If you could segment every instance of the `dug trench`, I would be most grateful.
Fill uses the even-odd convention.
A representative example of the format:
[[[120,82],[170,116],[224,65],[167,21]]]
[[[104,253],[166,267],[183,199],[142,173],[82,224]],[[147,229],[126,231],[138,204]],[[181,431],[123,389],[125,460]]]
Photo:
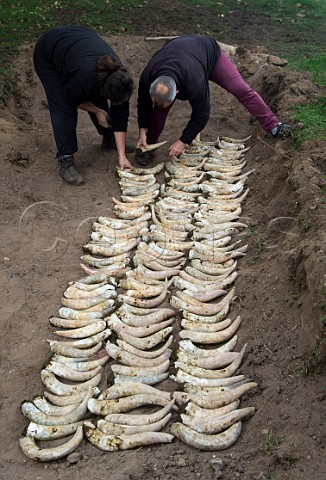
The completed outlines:
[[[83,245],[89,238],[92,223],[98,216],[112,213],[112,196],[119,197],[118,180],[115,175],[118,155],[100,150],[100,141],[85,113],[81,111],[78,129],[79,147],[77,162],[87,184],[74,188],[64,183],[59,176],[55,156],[55,149],[44,93],[32,68],[32,45],[24,45],[16,64],[18,94],[0,114],[2,231],[1,254],[2,313],[1,320],[1,450],[0,479],[38,479],[99,478],[109,475],[112,480],[143,479],[241,479],[245,480],[282,479],[323,479],[325,429],[322,419],[325,408],[325,374],[321,372],[324,334],[320,320],[325,314],[324,277],[326,264],[325,243],[325,143],[311,142],[294,151],[291,139],[277,142],[265,134],[234,98],[218,87],[212,86],[211,119],[202,134],[202,140],[214,140],[219,134],[240,138],[251,134],[246,169],[256,169],[246,182],[251,191],[243,204],[242,218],[249,227],[242,233],[243,243],[249,243],[247,255],[239,261],[239,275],[235,285],[237,298],[233,310],[244,318],[239,333],[239,344],[248,343],[248,349],[240,372],[258,382],[259,387],[242,399],[242,406],[256,406],[256,414],[245,422],[241,437],[231,449],[217,453],[197,451],[179,442],[125,452],[104,453],[83,441],[73,464],[63,460],[43,465],[26,459],[17,444],[27,422],[18,409],[22,401],[43,392],[39,373],[51,354],[46,339],[53,335],[48,318],[58,313],[62,293],[69,281],[82,277],[79,261]],[[321,92],[308,75],[285,71],[274,57],[251,50],[241,49],[233,59],[250,84],[260,92],[281,119],[290,118],[289,105],[313,100]],[[162,43],[145,41],[142,37],[115,36],[108,39],[137,79],[147,60]],[[177,138],[189,118],[189,106],[180,102],[172,111],[161,139],[171,142]],[[136,96],[132,100],[128,141],[137,141]],[[156,161],[167,161],[167,150],[162,147]],[[173,382],[167,380],[161,387],[171,391]]]

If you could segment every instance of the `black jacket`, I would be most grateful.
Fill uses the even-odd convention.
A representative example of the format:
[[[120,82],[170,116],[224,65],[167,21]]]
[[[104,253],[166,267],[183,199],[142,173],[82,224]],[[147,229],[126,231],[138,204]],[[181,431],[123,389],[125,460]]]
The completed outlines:
[[[103,101],[104,97],[100,95],[97,84],[95,67],[98,56],[107,55],[114,57],[121,65],[121,61],[110,45],[94,32],[88,28],[75,25],[67,25],[50,30],[41,37],[38,42],[42,48],[38,48],[36,52],[42,52],[42,57],[53,65],[60,78],[64,85],[64,89],[67,100],[77,106],[80,104],[88,101],[92,103],[97,99]],[[110,117],[112,125],[114,131],[127,131],[128,118],[129,114],[129,101],[121,105],[111,105],[110,110]]]
[[[139,128],[149,128],[152,107],[152,103],[149,93],[150,85],[157,77],[165,75],[173,78],[176,82],[178,93],[176,98],[182,100],[188,100],[192,108],[191,117],[179,140],[188,145],[206,125],[210,114],[210,104],[209,77],[215,66],[220,54],[220,49],[213,37],[202,35],[182,35],[164,45],[151,59],[141,74],[138,92],[138,122]]]

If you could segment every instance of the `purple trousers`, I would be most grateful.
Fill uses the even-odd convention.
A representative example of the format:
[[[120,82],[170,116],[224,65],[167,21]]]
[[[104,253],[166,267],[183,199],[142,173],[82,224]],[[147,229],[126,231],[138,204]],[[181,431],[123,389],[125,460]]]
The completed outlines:
[[[211,75],[210,74],[209,80],[222,87],[234,96],[248,111],[251,115],[255,117],[265,131],[270,133],[279,122],[279,120],[273,113],[258,93],[254,90],[246,83],[233,63],[223,51],[220,56]],[[150,144],[157,143],[159,137],[163,130],[169,112],[173,104],[167,108],[160,108],[154,107],[152,113],[151,121],[147,134],[147,142]]]

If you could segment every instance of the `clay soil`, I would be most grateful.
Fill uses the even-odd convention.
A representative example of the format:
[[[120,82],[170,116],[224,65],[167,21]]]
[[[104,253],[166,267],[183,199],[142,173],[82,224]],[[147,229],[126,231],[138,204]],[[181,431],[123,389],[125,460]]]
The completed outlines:
[[[201,138],[212,141],[219,135],[238,137],[252,135],[246,155],[247,169],[256,169],[248,180],[249,194],[243,205],[243,218],[250,228],[241,234],[243,242],[249,244],[247,255],[238,262],[237,299],[231,314],[241,314],[243,321],[239,331],[239,346],[249,343],[241,372],[258,383],[259,387],[242,399],[242,406],[256,406],[256,414],[244,423],[242,434],[233,447],[223,452],[200,452],[178,442],[125,452],[104,453],[84,441],[78,450],[77,464],[70,464],[66,459],[44,465],[25,458],[17,443],[27,423],[19,408],[21,402],[43,392],[39,373],[50,356],[47,339],[54,337],[48,318],[57,315],[62,294],[68,283],[82,276],[79,261],[83,245],[89,238],[92,220],[112,212],[111,196],[120,196],[116,175],[117,155],[99,149],[100,140],[86,114],[81,111],[78,128],[79,151],[76,157],[80,171],[85,176],[86,185],[75,188],[64,183],[59,176],[51,127],[44,93],[32,67],[32,44],[22,46],[17,67],[17,87],[19,94],[0,114],[1,172],[1,306],[1,376],[0,479],[38,480],[108,478],[112,480],[151,479],[170,480],[174,479],[277,480],[321,480],[325,478],[325,423],[325,376],[319,364],[322,354],[320,343],[324,276],[325,272],[325,142],[310,142],[295,152],[290,139],[276,142],[266,135],[234,98],[218,87],[212,86],[212,109],[210,121]],[[274,60],[257,39],[263,18],[256,18],[256,35],[239,12],[226,26],[226,41],[240,47],[234,60],[250,84],[260,92],[280,118],[287,120],[290,116],[289,105],[313,100],[322,93],[307,73],[296,74],[276,65]],[[107,38],[138,80],[142,67],[163,42],[146,42],[143,36],[122,36]],[[146,17],[149,35],[168,35],[182,33],[184,28],[176,26],[176,17],[181,18],[176,1],[174,22],[157,9],[154,17]],[[186,123],[190,112],[186,104],[179,102],[172,111],[161,139],[170,142],[176,139]],[[128,141],[137,141],[136,100],[133,96]],[[179,387],[169,379],[159,387],[171,391]],[[107,366],[101,387],[106,388],[109,370]],[[167,161],[167,151],[162,149],[159,160]],[[213,462],[221,458],[225,465],[222,470]]]

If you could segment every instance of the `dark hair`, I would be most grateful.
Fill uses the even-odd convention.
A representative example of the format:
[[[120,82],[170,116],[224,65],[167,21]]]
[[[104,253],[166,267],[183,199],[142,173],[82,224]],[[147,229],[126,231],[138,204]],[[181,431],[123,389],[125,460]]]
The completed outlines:
[[[109,56],[102,56],[97,58],[96,69],[96,75],[99,88],[100,94],[114,103],[119,104],[128,101],[133,91],[134,86],[133,81],[127,69],[117,62],[117,60]]]

